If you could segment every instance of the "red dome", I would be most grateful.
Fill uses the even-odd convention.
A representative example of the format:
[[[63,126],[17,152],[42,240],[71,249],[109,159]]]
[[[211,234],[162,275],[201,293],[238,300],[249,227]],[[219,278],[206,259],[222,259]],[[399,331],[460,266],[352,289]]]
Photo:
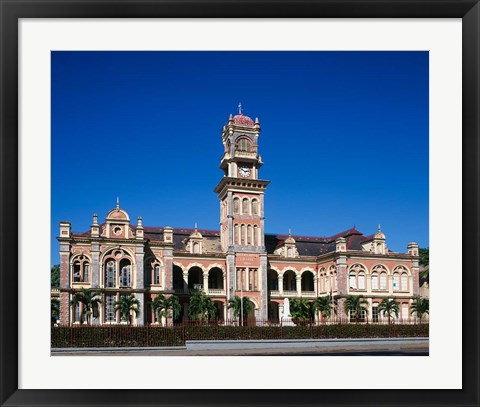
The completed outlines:
[[[235,124],[245,125],[254,126],[254,121],[249,117],[242,114],[238,114],[233,117],[233,120]]]

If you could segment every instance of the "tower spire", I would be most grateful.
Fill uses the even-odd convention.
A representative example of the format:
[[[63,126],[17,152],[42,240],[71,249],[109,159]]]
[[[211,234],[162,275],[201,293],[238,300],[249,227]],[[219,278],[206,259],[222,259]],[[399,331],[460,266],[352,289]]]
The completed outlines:
[[[118,195],[117,197],[116,204],[116,208],[119,209],[120,207],[120,203]]]
[[[242,106],[240,101],[238,105],[239,113],[241,116],[242,114]]]

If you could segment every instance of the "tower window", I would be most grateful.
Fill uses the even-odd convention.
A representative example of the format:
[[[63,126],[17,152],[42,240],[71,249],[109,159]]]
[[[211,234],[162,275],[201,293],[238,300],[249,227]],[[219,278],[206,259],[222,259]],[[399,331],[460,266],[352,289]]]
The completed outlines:
[[[252,243],[252,229],[251,225],[248,225],[247,228],[247,245],[251,245]]]
[[[155,265],[154,270],[154,284],[160,284],[160,267],[159,265]]]
[[[240,225],[236,224],[234,226],[234,244],[238,244],[240,243],[239,238],[239,226]]]
[[[242,202],[242,213],[244,214],[248,214],[249,212],[249,202],[247,198],[244,198]]]
[[[253,232],[253,242],[254,246],[258,246],[259,242],[258,244],[258,229],[257,225],[254,225]]]
[[[258,215],[258,201],[255,199],[253,199],[252,202],[252,215]]]
[[[249,140],[245,138],[242,138],[238,140],[237,145],[237,150],[239,151],[246,152],[250,152],[252,151],[252,147],[250,142]]]
[[[233,212],[234,214],[238,214],[240,210],[240,202],[239,198],[234,198],[233,201]]]

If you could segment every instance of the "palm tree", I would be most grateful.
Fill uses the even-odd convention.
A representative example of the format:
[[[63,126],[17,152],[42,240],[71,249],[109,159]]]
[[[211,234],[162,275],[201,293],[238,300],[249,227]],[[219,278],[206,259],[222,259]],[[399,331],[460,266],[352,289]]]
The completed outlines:
[[[253,302],[247,297],[243,297],[243,301],[239,296],[234,296],[234,298],[228,301],[228,309],[233,309],[234,317],[238,318],[240,315],[243,307],[243,315],[241,319],[243,324],[247,320],[250,313],[254,308]]]
[[[164,326],[167,319],[171,317],[174,321],[179,315],[181,306],[178,297],[174,295],[167,297],[161,294],[156,297],[152,303],[152,307],[154,312],[157,316],[162,322],[162,326]]]
[[[88,325],[92,324],[91,323],[91,317],[93,313],[93,308],[102,302],[101,299],[101,292],[89,289],[82,288],[77,292],[75,293],[70,303],[73,308],[75,308],[77,304],[82,303],[83,307],[82,315],[86,315],[86,320]]]
[[[138,316],[140,311],[139,310],[140,303],[138,299],[132,294],[130,296],[122,295],[119,300],[115,302],[115,310],[120,312],[121,320],[131,325],[131,312],[133,311],[136,317]]]
[[[359,319],[359,318],[363,313],[368,314],[368,304],[365,298],[361,295],[349,295],[346,299],[344,304],[344,308],[346,313],[350,313],[350,317],[354,317],[357,324]]]
[[[378,306],[378,309],[384,316],[387,315],[388,321],[389,325],[390,323],[392,312],[398,319],[399,313],[399,303],[393,299],[391,300],[388,298],[383,298],[381,302]]]
[[[292,319],[299,321],[304,321],[311,318],[311,314],[312,307],[307,299],[301,298],[294,298],[290,300],[290,312]]]
[[[410,314],[416,313],[416,314],[422,323],[422,319],[425,314],[429,314],[429,301],[430,300],[419,297],[417,297],[411,305],[411,309]]]
[[[312,308],[316,311],[319,311],[322,316],[323,319],[329,319],[336,311],[334,307],[335,301],[333,305],[332,302],[331,297],[327,295],[328,296],[325,296],[319,297],[314,300],[312,304]]]
[[[198,319],[201,321],[208,319],[215,318],[217,310],[211,298],[202,291],[196,289],[193,293],[190,299],[188,307],[188,312],[189,318],[194,319]]]

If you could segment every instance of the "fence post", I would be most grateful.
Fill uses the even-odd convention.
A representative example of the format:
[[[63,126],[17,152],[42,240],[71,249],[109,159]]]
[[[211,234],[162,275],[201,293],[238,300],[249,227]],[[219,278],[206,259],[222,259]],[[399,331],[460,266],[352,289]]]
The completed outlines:
[[[220,339],[219,338],[219,320],[217,317],[216,322],[216,340]]]
[[[182,341],[185,345],[185,318],[183,318],[182,321]]]

